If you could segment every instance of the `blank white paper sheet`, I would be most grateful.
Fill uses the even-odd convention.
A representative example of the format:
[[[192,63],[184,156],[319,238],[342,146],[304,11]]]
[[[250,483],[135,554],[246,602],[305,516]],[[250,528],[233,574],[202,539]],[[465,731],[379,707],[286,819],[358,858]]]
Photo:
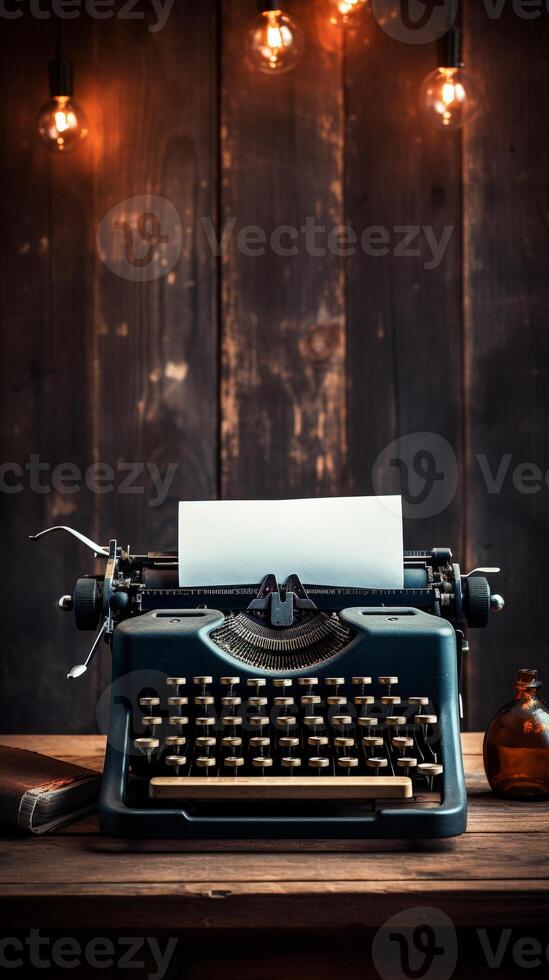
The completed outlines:
[[[403,587],[403,541],[401,496],[362,496],[283,500],[184,501],[179,503],[179,586],[198,586],[259,584],[266,574],[273,573],[282,585],[293,572],[306,584],[398,589]]]

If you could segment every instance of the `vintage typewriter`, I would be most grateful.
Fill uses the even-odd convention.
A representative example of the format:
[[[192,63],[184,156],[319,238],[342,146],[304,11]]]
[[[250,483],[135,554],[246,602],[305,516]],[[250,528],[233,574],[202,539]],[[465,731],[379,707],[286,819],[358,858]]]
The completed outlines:
[[[404,553],[404,589],[390,590],[327,587],[302,582],[293,574],[282,587],[272,574],[250,586],[179,588],[177,553],[132,554],[113,540],[104,548],[70,528],[51,528],[33,537],[34,541],[56,530],[67,530],[106,562],[104,574],[78,578],[72,595],[62,596],[60,607],[73,612],[78,630],[99,630],[86,663],[71,669],[70,679],[82,675],[104,638],[112,648],[109,734],[100,802],[101,828],[108,834],[131,837],[336,838],[446,837],[461,834],[466,828],[466,796],[461,754],[459,677],[462,657],[468,648],[464,628],[487,626],[491,611],[503,608],[502,598],[492,594],[483,568],[463,576],[448,547]]]

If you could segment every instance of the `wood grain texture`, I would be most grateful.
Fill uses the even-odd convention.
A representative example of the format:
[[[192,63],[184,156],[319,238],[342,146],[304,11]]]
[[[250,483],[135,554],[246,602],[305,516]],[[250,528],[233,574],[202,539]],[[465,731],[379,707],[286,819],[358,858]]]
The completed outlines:
[[[453,457],[462,458],[461,383],[461,150],[459,134],[437,132],[424,123],[419,111],[419,88],[424,76],[435,68],[435,50],[432,44],[406,44],[389,37],[370,15],[348,37],[345,64],[345,189],[346,219],[360,237],[365,229],[374,229],[373,255],[360,248],[346,262],[349,465],[354,493],[403,492],[408,515],[405,525],[405,546],[411,548],[447,544],[459,553],[462,530],[461,483],[449,503],[438,495],[438,483],[433,484],[431,515],[422,518],[423,509],[414,506],[415,497],[427,487],[424,480],[418,479],[411,459],[407,468],[410,490],[392,460],[402,452],[397,445],[389,454],[385,448],[400,437],[420,433],[435,434],[448,442],[448,447],[433,446],[431,435],[415,439],[415,451],[434,451],[437,469],[447,473]],[[447,246],[436,265],[427,235],[441,241],[449,234]],[[375,468],[376,482],[372,484],[372,471],[380,453],[385,455]]]
[[[328,495],[340,492],[345,484],[346,443],[344,289],[341,259],[329,254],[310,254],[300,230],[294,256],[277,255],[268,243],[262,255],[245,255],[238,244],[237,233],[252,224],[268,237],[283,224],[301,230],[308,218],[328,230],[343,221],[343,109],[340,50],[326,51],[317,46],[314,6],[305,0],[295,0],[286,6],[305,30],[307,46],[301,62],[293,71],[279,77],[267,77],[250,69],[245,59],[245,42],[250,23],[258,13],[254,0],[237,3],[223,2],[222,97],[222,225],[236,218],[235,232],[222,259],[222,495],[228,497],[279,497]],[[326,232],[318,248],[326,250]],[[285,236],[282,247],[293,247]]]
[[[468,834],[454,841],[424,842],[373,841],[331,842],[123,841],[100,837],[92,817],[43,839],[10,838],[0,841],[0,908],[4,927],[21,928],[30,920],[44,928],[65,928],[68,916],[73,929],[189,929],[195,935],[206,928],[211,939],[216,930],[248,930],[259,935],[263,930],[310,929],[376,928],[390,916],[415,904],[435,906],[448,914],[456,926],[522,926],[532,932],[549,913],[548,805],[514,805],[494,799],[480,783],[481,735],[471,734],[463,736],[466,773],[471,802]],[[45,737],[41,750],[87,764],[99,759],[105,742],[101,737]],[[34,736],[2,736],[1,742],[25,748],[33,744]]]
[[[548,183],[541,178],[549,166],[549,147],[544,129],[536,122],[546,114],[546,52],[549,39],[549,13],[533,20],[519,17],[506,5],[503,15],[487,24],[484,6],[472,3],[467,8],[466,58],[483,83],[486,111],[466,130],[464,148],[465,198],[465,295],[466,387],[468,510],[467,550],[470,562],[502,565],[496,589],[509,599],[504,615],[481,638],[481,656],[468,662],[468,724],[484,728],[500,705],[511,698],[517,669],[528,662],[547,673],[549,662],[546,641],[543,559],[547,545],[547,485],[541,476],[541,490],[532,493],[532,482],[526,483],[523,493],[513,479],[514,467],[531,464],[544,474],[548,465],[546,428],[549,415],[549,336],[545,325],[549,291],[546,267],[546,218],[549,207]],[[491,491],[488,480],[501,478],[501,491]],[[505,50],[505,72],[498,59]]]
[[[40,839],[4,838],[0,840],[0,908],[4,924],[20,929],[29,918],[44,927],[62,927],[68,914],[74,928],[209,929],[251,929],[291,929],[377,927],[398,911],[417,904],[433,906],[447,912],[456,926],[541,926],[549,910],[549,804],[514,804],[493,798],[479,774],[481,734],[469,734],[462,737],[470,805],[469,829],[462,838],[444,841],[260,841],[130,841],[101,837],[92,817]],[[105,741],[99,737],[45,737],[41,750],[88,765],[99,757]],[[23,748],[33,744],[33,736],[0,736],[1,743]]]
[[[217,382],[216,263],[200,222],[204,217],[216,224],[216,140],[217,127],[216,0],[206,0],[200,4],[175,4],[165,29],[150,33],[145,22],[121,19],[98,26],[97,71],[104,80],[102,91],[102,145],[97,168],[94,212],[97,229],[113,207],[137,197],[136,206],[127,205],[127,214],[145,215],[148,194],[164,199],[151,207],[177,256],[177,224],[182,230],[181,254],[171,272],[148,281],[131,281],[124,273],[140,275],[140,269],[120,267],[120,276],[101,266],[98,274],[95,315],[100,371],[98,407],[98,439],[101,459],[117,470],[120,464],[156,465],[162,475],[174,464],[177,470],[161,506],[150,478],[143,474],[136,481],[146,492],[110,493],[101,498],[101,524],[103,537],[115,536],[137,549],[177,547],[177,502],[183,498],[207,499],[215,495],[217,484]],[[143,237],[132,228],[132,255],[145,258]],[[142,268],[144,276],[150,276],[153,263],[166,257],[153,249],[151,261]]]
[[[0,440],[0,459],[5,466],[20,466],[19,474],[2,471],[6,485],[20,484],[17,493],[1,493],[3,555],[8,556],[10,584],[2,601],[3,615],[10,618],[3,631],[0,683],[3,725],[13,730],[22,727],[22,701],[30,708],[28,722],[42,729],[71,731],[94,726],[95,692],[92,684],[67,697],[65,673],[84,653],[89,643],[56,608],[56,597],[72,587],[78,548],[60,537],[53,546],[30,544],[28,535],[51,525],[75,520],[85,528],[93,528],[95,502],[83,486],[83,476],[94,453],[90,380],[92,357],[92,309],[90,301],[93,264],[89,215],[93,183],[93,147],[83,145],[69,157],[53,157],[36,137],[37,110],[48,100],[48,60],[56,42],[53,26],[26,16],[14,21],[2,20],[0,69],[4,96],[1,113],[3,230],[0,394],[3,423]],[[79,52],[78,93],[88,102],[93,45],[82,24],[71,33]],[[76,488],[76,492],[64,492],[62,481]],[[33,476],[28,466],[41,467]]]

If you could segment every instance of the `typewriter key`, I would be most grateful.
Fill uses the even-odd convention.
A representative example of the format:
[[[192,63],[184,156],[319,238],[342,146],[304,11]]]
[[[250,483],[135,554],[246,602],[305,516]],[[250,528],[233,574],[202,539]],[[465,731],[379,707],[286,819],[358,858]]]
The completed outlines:
[[[222,686],[229,688],[229,696],[233,696],[233,689],[240,684],[240,677],[229,676],[225,676],[220,678],[220,682]]]
[[[283,736],[279,738],[279,745],[283,748],[290,749],[297,747],[299,744],[299,739],[295,737]]]
[[[417,766],[418,773],[426,777],[431,792],[433,790],[434,778],[442,774],[443,770],[443,766],[439,764],[429,763],[422,763]]]
[[[195,743],[196,747],[200,750],[206,750],[206,754],[209,754],[209,750],[215,747],[216,743],[216,739],[213,737],[205,736],[201,736],[196,738]]]
[[[238,715],[226,715],[221,719],[224,727],[231,728],[233,729],[233,735],[236,735],[236,728],[242,725],[242,717]]]
[[[270,738],[263,736],[255,736],[250,738],[249,744],[251,749],[262,749],[267,748],[270,744]]]
[[[397,765],[398,767],[407,771],[410,771],[417,767],[417,759],[413,757],[406,757],[402,756],[397,759]]]
[[[197,717],[195,720],[195,725],[200,729],[206,729],[210,727],[215,725],[216,719],[213,717],[204,716],[202,717]]]
[[[435,725],[438,720],[437,715],[425,714],[417,714],[414,719],[415,723],[421,726]]]
[[[305,695],[300,698],[300,702],[303,707],[308,706],[322,703],[321,702],[321,697],[318,695]]]
[[[289,756],[281,758],[281,763],[282,767],[288,769],[292,772],[301,766],[301,759],[297,757]]]
[[[376,736],[366,736],[362,738],[362,742],[365,748],[370,751],[373,751],[374,748],[378,748],[383,746],[384,741],[382,737]]]
[[[345,696],[341,696],[335,695],[337,696],[327,696],[326,701],[327,705],[332,706],[342,706],[347,703],[347,699]]]
[[[280,696],[274,698],[273,702],[276,707],[288,707],[294,705],[294,698],[290,696]]]
[[[224,766],[230,769],[235,770],[243,766],[244,766],[245,762],[244,758],[235,756],[227,756],[223,761]]]
[[[167,677],[166,682],[167,686],[177,687],[185,686],[188,680],[184,677]]]
[[[187,740],[185,736],[176,736],[168,735],[165,739],[165,743],[166,747],[178,749],[186,745]]]
[[[320,756],[314,756],[308,759],[308,766],[316,770],[320,774],[321,770],[330,766],[330,761],[328,758]]]
[[[223,696],[221,700],[222,705],[226,707],[237,707],[241,705],[241,698],[236,696]]]
[[[266,686],[266,682],[265,678],[247,678],[246,683],[247,687],[254,688],[257,692],[261,688]]]
[[[414,719],[415,723],[420,726],[422,734],[423,740],[425,742],[427,741],[428,737],[429,726],[436,725],[438,720],[437,715],[432,714],[417,714]]]
[[[334,687],[337,695],[338,688],[345,683],[345,679],[342,677],[330,677],[325,679],[325,685],[328,687]]]
[[[169,716],[168,721],[169,725],[177,727],[179,730],[183,727],[187,725],[189,721],[188,717],[177,715]]]
[[[305,688],[310,694],[314,686],[315,688],[318,684],[318,677],[299,677],[297,680],[298,685]]]
[[[398,684],[399,680],[397,676],[380,676],[378,679],[379,684],[386,687],[390,688],[394,685]]]
[[[309,736],[307,739],[307,744],[312,747],[317,748],[327,746],[329,742],[328,738],[325,736]]]
[[[215,702],[214,697],[210,695],[199,695],[194,698],[194,702],[196,706],[212,706]]]
[[[408,698],[407,702],[409,706],[419,706],[417,707],[426,706],[429,704],[429,698],[422,696],[414,696]]]
[[[366,763],[368,767],[374,769],[376,777],[379,774],[379,769],[387,767],[388,763],[387,759],[383,757],[370,757],[366,759]]]
[[[217,762],[215,757],[209,756],[202,756],[196,758],[196,766],[201,769],[207,770],[213,768],[217,766]]]
[[[180,696],[172,696],[167,698],[167,703],[169,707],[183,707],[188,705],[188,698]]]
[[[260,709],[268,704],[268,698],[264,696],[253,696],[248,699],[249,705],[256,708]]]
[[[148,707],[146,708],[156,707],[160,705],[160,697],[139,697],[139,705],[142,707]]]
[[[272,767],[273,763],[272,758],[268,757],[261,756],[259,757],[254,757],[252,760],[252,764],[254,768],[260,769],[262,775],[264,775],[264,769]]]
[[[393,715],[385,717],[385,722],[388,727],[392,729],[398,734],[400,727],[405,726],[407,721],[406,716],[391,716]]]
[[[223,749],[228,750],[232,750],[237,748],[241,748],[242,744],[242,739],[237,736],[226,736],[221,739],[221,745]]]
[[[286,689],[292,687],[292,679],[288,678],[275,678],[273,681],[273,686],[277,688]]]
[[[363,709],[367,706],[371,705],[375,703],[375,698],[371,695],[362,695],[358,696],[355,696],[353,700],[355,705]]]
[[[337,763],[340,768],[343,768],[349,775],[352,768],[356,768],[358,766],[359,762],[358,758],[349,756],[339,756],[337,759]]]
[[[352,748],[355,744],[353,738],[343,737],[336,737],[334,740],[334,745],[336,749],[341,750],[345,748]]]
[[[204,688],[212,683],[213,679],[211,676],[194,676],[193,679],[193,684]]]
[[[277,727],[283,727],[288,729],[293,726],[297,724],[295,716],[284,716],[280,715],[276,720]]]
[[[412,738],[404,736],[399,736],[392,738],[391,743],[394,748],[401,752],[408,748],[412,748],[414,744],[414,740]]]
[[[261,728],[265,727],[269,725],[269,718],[264,715],[260,715],[256,716],[251,716],[248,720],[250,725],[254,728]]]
[[[399,696],[389,695],[385,695],[380,698],[380,703],[384,706],[389,708],[391,715],[393,707],[401,704],[401,699]]]
[[[352,717],[349,715],[334,715],[332,719],[333,725],[338,728],[343,728],[352,725]]]
[[[179,771],[181,766],[185,765],[187,760],[185,756],[177,755],[171,755],[166,757],[164,761],[167,766],[175,768],[176,775],[179,775]]]
[[[363,689],[372,683],[372,678],[368,676],[356,676],[352,678],[352,684],[355,686],[359,686]]]
[[[324,725],[324,719],[320,716],[305,716],[303,720],[304,725],[311,728],[314,730]]]
[[[153,753],[159,746],[159,740],[155,738],[150,738],[143,737],[134,739],[134,746],[145,754],[149,763],[151,762]]]
[[[379,721],[379,718],[375,716],[362,716],[357,719],[357,723],[359,727],[368,729],[371,735],[371,729],[375,728]]]
[[[156,727],[162,724],[162,716],[143,716],[142,720],[144,725],[148,726],[151,730],[151,735],[154,737]]]

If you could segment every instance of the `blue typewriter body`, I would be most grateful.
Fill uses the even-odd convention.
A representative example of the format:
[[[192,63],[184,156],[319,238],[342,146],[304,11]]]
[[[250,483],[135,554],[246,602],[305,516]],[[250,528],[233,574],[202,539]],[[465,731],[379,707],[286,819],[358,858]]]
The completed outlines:
[[[380,801],[346,805],[332,801],[315,801],[297,806],[284,800],[283,790],[276,806],[244,801],[237,812],[227,812],[227,804],[210,804],[205,810],[181,805],[159,806],[143,795],[143,807],[128,801],[128,778],[131,767],[143,774],[135,778],[146,782],[149,774],[163,772],[162,756],[150,765],[137,757],[132,742],[143,730],[138,704],[142,694],[158,693],[162,701],[168,676],[211,675],[215,701],[223,695],[216,679],[226,675],[240,676],[241,684],[258,673],[217,648],[209,636],[223,621],[223,613],[214,610],[184,611],[175,609],[150,612],[135,620],[125,621],[116,631],[113,647],[113,692],[108,742],[100,804],[102,830],[111,835],[147,837],[327,838],[400,837],[428,838],[454,836],[465,832],[467,804],[461,755],[456,637],[453,627],[443,619],[412,608],[355,608],[343,610],[340,617],[355,633],[347,648],[315,669],[321,691],[323,679],[337,675],[346,679],[341,689],[352,706],[351,676],[371,675],[375,690],[375,678],[391,673],[398,677],[398,689],[426,694],[437,714],[437,756],[443,764],[440,806],[423,807],[400,801],[398,807]],[[270,698],[277,673],[262,672]],[[283,676],[296,682],[302,671],[285,671]],[[218,740],[223,727],[217,719],[215,727]]]
[[[503,608],[503,599],[491,593],[483,568],[463,577],[448,548],[404,552],[403,589],[383,590],[302,584],[295,574],[281,586],[271,574],[257,585],[184,588],[178,586],[177,553],[134,555],[113,541],[103,548],[69,528],[53,528],[35,536],[35,540],[54,530],[67,530],[106,561],[105,574],[80,577],[72,594],[61,598],[60,607],[74,613],[78,629],[99,630],[86,663],[73,668],[68,677],[79,678],[104,639],[112,650],[112,682],[102,701],[108,702],[108,738],[100,801],[101,828],[108,835],[139,838],[288,839],[440,838],[459,835],[466,830],[467,804],[461,750],[459,681],[462,658],[468,649],[467,628],[487,626],[492,611]]]

